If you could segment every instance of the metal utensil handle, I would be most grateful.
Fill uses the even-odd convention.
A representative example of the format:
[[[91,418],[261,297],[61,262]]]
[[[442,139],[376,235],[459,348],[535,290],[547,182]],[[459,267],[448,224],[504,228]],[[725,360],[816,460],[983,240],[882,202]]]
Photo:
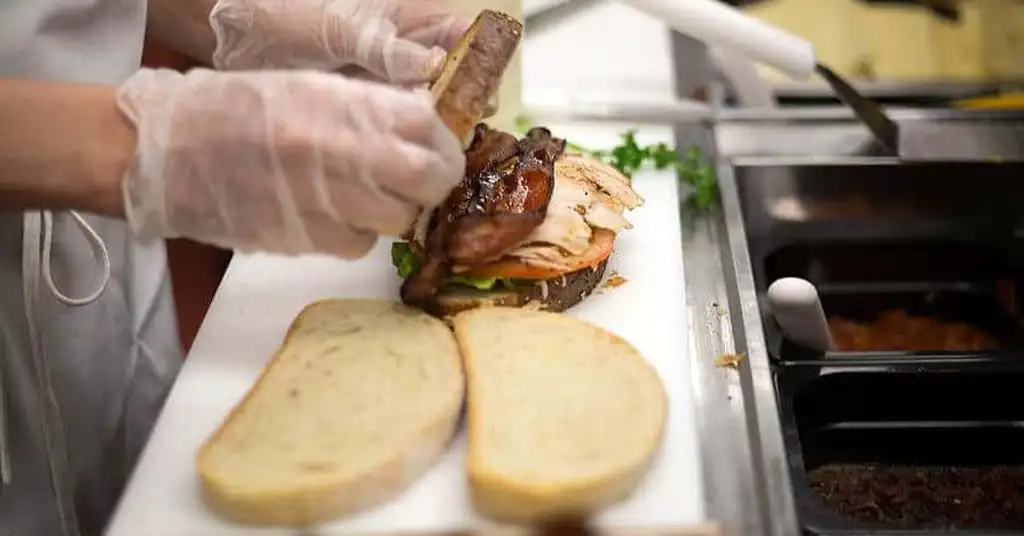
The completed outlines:
[[[817,290],[809,281],[798,278],[789,277],[775,280],[768,288],[768,299],[772,313],[786,337],[794,342],[818,351],[830,351],[836,349]]]
[[[876,102],[862,95],[840,76],[823,64],[817,64],[816,69],[818,74],[824,78],[843,101],[852,108],[857,116],[869,129],[877,141],[887,149],[895,153],[899,151],[899,137],[898,126],[890,119]]]

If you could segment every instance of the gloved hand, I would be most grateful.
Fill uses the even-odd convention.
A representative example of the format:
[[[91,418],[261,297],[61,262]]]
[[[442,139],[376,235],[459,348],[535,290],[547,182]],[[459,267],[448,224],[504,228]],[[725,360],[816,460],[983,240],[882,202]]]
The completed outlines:
[[[274,68],[306,68],[327,71],[343,70],[347,74],[355,74],[352,68],[366,71],[380,81],[396,84],[416,84],[429,81],[444,59],[444,53],[455,44],[472,22],[470,18],[435,0],[218,0],[210,14],[210,21],[218,40],[212,61],[217,69],[227,70]]]
[[[226,73],[198,69],[184,75],[173,71],[141,69],[118,90],[118,106],[137,129],[138,143],[135,158],[123,181],[126,215],[134,231],[141,237],[186,237],[228,248],[297,254],[317,251],[347,258],[360,257],[372,247],[378,234],[397,236],[409,228],[421,208],[438,205],[461,178],[465,163],[459,142],[435,113],[429,95],[313,71],[279,71]]]

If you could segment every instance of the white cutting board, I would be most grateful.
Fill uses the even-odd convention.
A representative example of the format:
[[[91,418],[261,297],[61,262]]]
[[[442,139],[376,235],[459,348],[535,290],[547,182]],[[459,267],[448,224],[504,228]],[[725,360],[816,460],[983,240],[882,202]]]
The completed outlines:
[[[235,256],[106,535],[111,536],[206,536],[299,534],[293,529],[255,529],[233,525],[222,520],[202,504],[193,462],[198,447],[253,384],[299,310],[314,300],[333,297],[397,299],[399,282],[389,262],[389,242],[383,239],[367,258],[354,263],[322,258],[286,258],[263,255]],[[628,215],[635,227],[621,234],[609,267],[627,280],[625,284],[594,295],[569,313],[617,333],[632,343],[658,369],[670,396],[667,432],[660,452],[644,484],[630,500],[603,513],[596,522],[608,526],[647,526],[697,524],[705,520],[688,351],[676,180],[670,173],[643,173],[634,178],[635,189],[647,200],[644,206]],[[303,534],[341,535],[364,532],[450,530],[471,528],[484,522],[474,515],[468,502],[464,467],[464,440],[461,435],[433,470],[390,504]]]

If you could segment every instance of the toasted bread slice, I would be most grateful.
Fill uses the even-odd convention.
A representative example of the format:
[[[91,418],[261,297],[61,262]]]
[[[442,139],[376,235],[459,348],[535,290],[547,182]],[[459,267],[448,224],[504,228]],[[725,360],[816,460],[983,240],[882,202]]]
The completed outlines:
[[[453,325],[466,367],[468,390],[468,467],[471,495],[476,511],[495,520],[519,523],[549,523],[578,520],[626,497],[639,485],[661,440],[667,413],[667,395],[657,372],[628,342],[604,330],[564,314],[497,307],[470,311],[454,316]]]
[[[300,526],[315,523],[381,503],[393,497],[426,472],[440,456],[455,433],[464,396],[464,377],[459,350],[446,324],[419,311],[396,303],[370,300],[326,300],[309,305],[294,321],[279,351],[255,385],[198,453],[197,466],[206,501],[213,509],[229,519],[242,523]]]
[[[514,290],[501,287],[493,290],[483,291],[460,285],[450,285],[444,288],[436,299],[443,316],[452,316],[464,311],[486,307],[523,307],[554,312],[562,312],[576,305],[595,291],[600,283],[606,271],[608,259],[599,264],[562,275],[556,278],[535,282],[517,281]]]
[[[490,10],[483,10],[457,44],[449,51],[441,71],[431,87],[436,109],[443,122],[463,143],[464,149],[471,142],[474,126],[487,114],[489,102],[493,104],[503,76],[521,40],[523,27],[521,22],[503,13]]]

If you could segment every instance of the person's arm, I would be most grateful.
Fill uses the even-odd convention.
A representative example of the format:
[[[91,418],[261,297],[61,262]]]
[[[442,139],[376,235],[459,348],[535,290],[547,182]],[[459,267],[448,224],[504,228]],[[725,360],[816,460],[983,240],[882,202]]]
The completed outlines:
[[[209,22],[210,13],[217,0],[148,0],[147,15],[147,36],[154,42],[186,55],[204,65],[211,65],[213,52],[216,46],[216,39]]]
[[[134,154],[136,139],[133,128],[120,113],[115,102],[116,88],[98,85],[43,82],[0,78],[0,210],[43,209],[77,209],[122,218],[124,211],[120,182]]]

